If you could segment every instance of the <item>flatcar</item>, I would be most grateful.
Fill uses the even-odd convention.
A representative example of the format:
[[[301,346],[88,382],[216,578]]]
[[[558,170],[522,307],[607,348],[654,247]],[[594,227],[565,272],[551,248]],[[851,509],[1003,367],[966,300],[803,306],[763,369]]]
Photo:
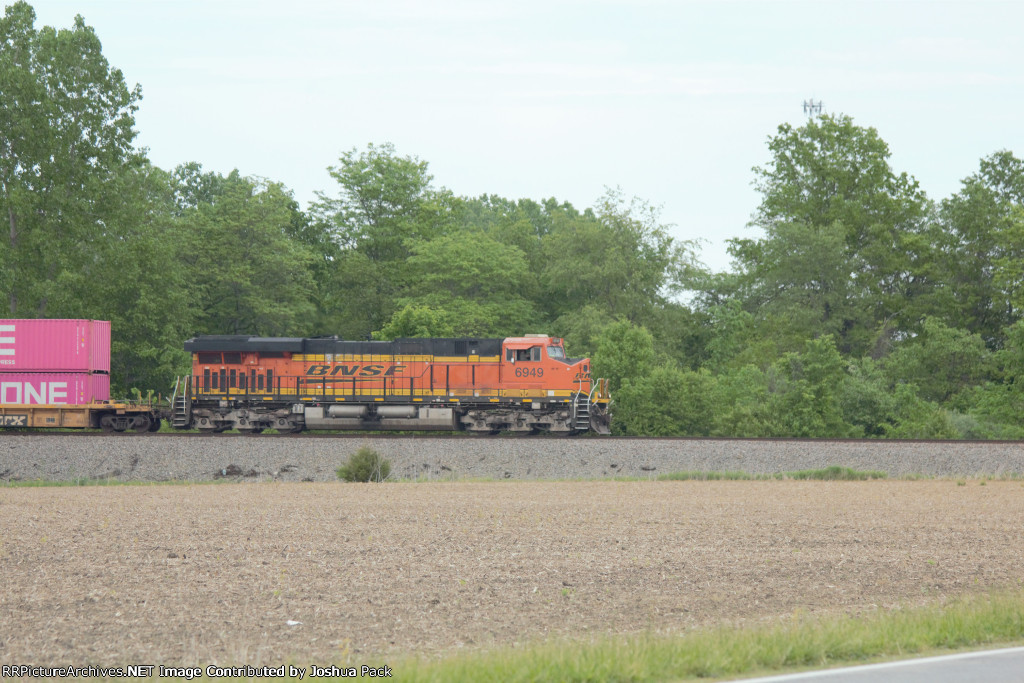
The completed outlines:
[[[109,321],[82,319],[0,319],[0,428],[102,429],[111,432],[138,432],[155,431],[160,429],[162,410],[154,404],[110,400],[110,375],[111,325]]]
[[[391,341],[346,341],[335,337],[303,338],[258,337],[243,335],[210,335],[187,340],[185,350],[192,353],[192,376],[179,379],[172,401],[172,425],[214,432],[234,429],[255,434],[269,428],[289,432],[309,430],[462,430],[480,433],[517,432],[584,433],[609,434],[610,397],[606,380],[592,379],[589,358],[567,358],[562,339],[540,334],[509,338],[404,338]]]

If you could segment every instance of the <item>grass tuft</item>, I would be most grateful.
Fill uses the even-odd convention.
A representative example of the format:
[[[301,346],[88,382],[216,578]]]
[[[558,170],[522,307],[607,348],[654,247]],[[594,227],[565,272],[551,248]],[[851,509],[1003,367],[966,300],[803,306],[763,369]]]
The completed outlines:
[[[860,481],[872,479],[883,479],[887,477],[887,473],[879,471],[860,471],[847,467],[833,466],[827,468],[796,471],[786,473],[787,477],[799,480],[822,480],[831,481],[835,480],[848,481]]]
[[[656,479],[664,481],[687,480],[699,480],[703,481],[718,480],[767,480],[772,479],[861,481],[873,479],[887,479],[887,473],[879,471],[860,471],[849,468],[834,465],[823,469],[813,469],[772,474],[752,474],[741,471],[710,472],[688,471],[670,473],[659,475]]]
[[[770,479],[771,475],[755,475],[741,471],[730,471],[720,472],[710,471],[706,472],[696,471],[683,471],[659,475],[657,478],[660,481],[671,481],[694,480],[704,481],[719,480],[741,480]]]

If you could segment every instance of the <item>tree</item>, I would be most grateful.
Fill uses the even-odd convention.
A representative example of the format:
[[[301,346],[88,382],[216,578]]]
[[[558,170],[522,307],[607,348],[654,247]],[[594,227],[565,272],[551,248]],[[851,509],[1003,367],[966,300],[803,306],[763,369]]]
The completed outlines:
[[[624,319],[607,327],[597,338],[597,347],[592,358],[593,376],[608,379],[611,391],[615,391],[627,382],[648,376],[654,368],[655,354],[652,335],[645,328],[636,326]]]
[[[327,169],[339,186],[339,194],[334,197],[318,192],[318,201],[311,206],[312,222],[329,235],[336,248],[327,255],[320,297],[320,327],[336,330],[342,325],[352,337],[367,338],[387,323],[397,308],[395,298],[405,273],[405,262],[414,244],[433,239],[459,226],[461,203],[445,190],[434,190],[426,162],[414,157],[398,156],[393,145],[388,143],[380,146],[370,144],[362,154],[355,148],[341,154],[338,165]],[[360,295],[360,310],[351,312],[351,300],[356,291]],[[362,321],[362,326],[354,329],[354,320]]]
[[[133,150],[135,113],[142,92],[138,85],[129,90],[120,70],[111,68],[101,51],[100,40],[78,15],[71,29],[35,28],[35,11],[21,0],[7,7],[0,27],[0,205],[8,236],[2,250],[2,286],[11,315],[44,316],[53,297],[59,294],[60,273],[76,271],[93,258],[91,247],[102,239],[111,219],[100,199],[114,179],[128,167],[140,165],[144,158]]]
[[[989,376],[990,354],[981,337],[966,330],[950,327],[935,318],[926,318],[920,334],[899,344],[884,362],[884,369],[893,384],[914,384],[917,388],[917,395],[924,400],[944,404],[981,383]]]
[[[529,272],[525,257],[518,248],[498,242],[482,232],[466,229],[428,241],[419,241],[412,246],[398,300],[400,304],[418,306],[449,312],[448,323],[457,334],[481,336],[518,336],[537,319],[537,315],[530,300],[536,289]]]
[[[623,318],[639,324],[674,291],[695,263],[689,243],[677,244],[658,220],[657,210],[638,199],[627,204],[619,192],[609,190],[600,201],[595,215],[572,215],[564,211],[554,216],[552,229],[543,239],[543,270],[541,280],[551,317],[568,314],[592,304],[614,318]]]
[[[787,353],[776,364],[777,387],[773,393],[770,409],[772,416],[773,436],[824,437],[841,438],[851,436],[854,430],[844,420],[840,403],[841,388],[846,378],[845,366],[831,335],[807,341],[803,353]]]
[[[981,335],[990,348],[999,348],[1003,342],[1005,329],[1019,319],[1024,288],[1024,269],[1020,266],[1024,253],[1024,163],[1006,150],[981,159],[979,171],[964,180],[961,190],[940,204],[937,237],[946,301],[933,312],[947,323]]]
[[[195,306],[202,312],[197,324],[199,331],[206,333],[281,335],[295,336],[307,332],[313,310],[311,295],[314,288],[310,271],[313,255],[287,233],[299,209],[296,202],[280,184],[241,176],[234,170],[229,176],[210,181],[217,189],[210,203],[204,201],[183,216],[190,237],[187,257],[196,294]]]
[[[336,199],[319,192],[319,200],[314,206],[314,211],[325,216],[333,227],[335,240],[344,249],[357,248],[374,261],[393,261],[407,256],[406,239],[424,236],[421,231],[422,223],[419,219],[430,196],[432,176],[427,172],[427,163],[414,157],[398,157],[392,144],[387,143],[379,147],[372,144],[361,154],[354,148],[341,154],[339,165],[329,167],[329,173],[340,185],[340,194]]]
[[[188,239],[174,215],[171,182],[168,173],[147,164],[140,169],[122,174],[108,186],[104,199],[112,205],[107,209],[114,218],[102,241],[95,245],[94,262],[68,279],[63,288],[71,297],[53,311],[58,315],[78,314],[112,321],[112,382],[124,397],[132,387],[167,392],[172,385],[174,377],[189,372],[190,361],[181,344],[195,333],[195,321],[198,314],[190,289],[190,274],[179,256],[180,245]]]
[[[376,339],[391,340],[399,338],[424,337],[451,337],[456,335],[450,313],[425,306],[408,304],[396,312],[386,326],[378,333],[374,335]]]
[[[748,311],[784,320],[801,313],[785,333],[793,340],[805,339],[823,331],[836,334],[840,348],[858,355],[871,347],[879,334],[887,339],[915,324],[913,303],[931,290],[926,264],[932,258],[925,227],[930,205],[914,180],[906,174],[895,175],[888,164],[889,150],[874,129],[855,126],[848,116],[822,116],[797,129],[785,123],[769,141],[771,161],[765,168],[756,168],[756,186],[763,197],[750,225],[763,229],[764,238],[731,240],[730,250],[743,276],[735,285]]]
[[[671,365],[665,365],[654,369],[649,376],[628,380],[615,394],[615,412],[612,426],[617,434],[653,436],[705,436],[711,433],[715,412],[715,378],[705,371],[694,371],[682,370]]]

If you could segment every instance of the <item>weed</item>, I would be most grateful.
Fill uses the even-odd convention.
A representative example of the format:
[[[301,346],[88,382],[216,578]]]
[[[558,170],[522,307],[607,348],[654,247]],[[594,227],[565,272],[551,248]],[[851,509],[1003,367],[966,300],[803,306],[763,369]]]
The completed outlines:
[[[872,479],[883,479],[887,477],[887,473],[879,471],[858,471],[851,468],[838,466],[831,466],[823,469],[804,470],[785,473],[790,478],[800,480],[831,480],[860,481]]]
[[[690,471],[684,471],[658,475],[657,479],[661,481],[692,480],[700,480],[704,481],[717,480],[750,480],[767,478],[768,475],[754,475],[741,471],[710,472]]]
[[[370,447],[364,446],[351,456],[346,464],[336,470],[337,478],[350,482],[381,482],[389,477],[391,470],[390,462]]]

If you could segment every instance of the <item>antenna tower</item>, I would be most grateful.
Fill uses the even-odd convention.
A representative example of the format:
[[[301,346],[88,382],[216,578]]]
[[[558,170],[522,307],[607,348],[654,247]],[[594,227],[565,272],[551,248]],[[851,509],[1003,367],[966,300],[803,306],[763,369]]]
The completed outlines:
[[[803,112],[810,117],[816,114],[820,116],[823,110],[823,104],[820,99],[816,102],[812,99],[803,101]]]

